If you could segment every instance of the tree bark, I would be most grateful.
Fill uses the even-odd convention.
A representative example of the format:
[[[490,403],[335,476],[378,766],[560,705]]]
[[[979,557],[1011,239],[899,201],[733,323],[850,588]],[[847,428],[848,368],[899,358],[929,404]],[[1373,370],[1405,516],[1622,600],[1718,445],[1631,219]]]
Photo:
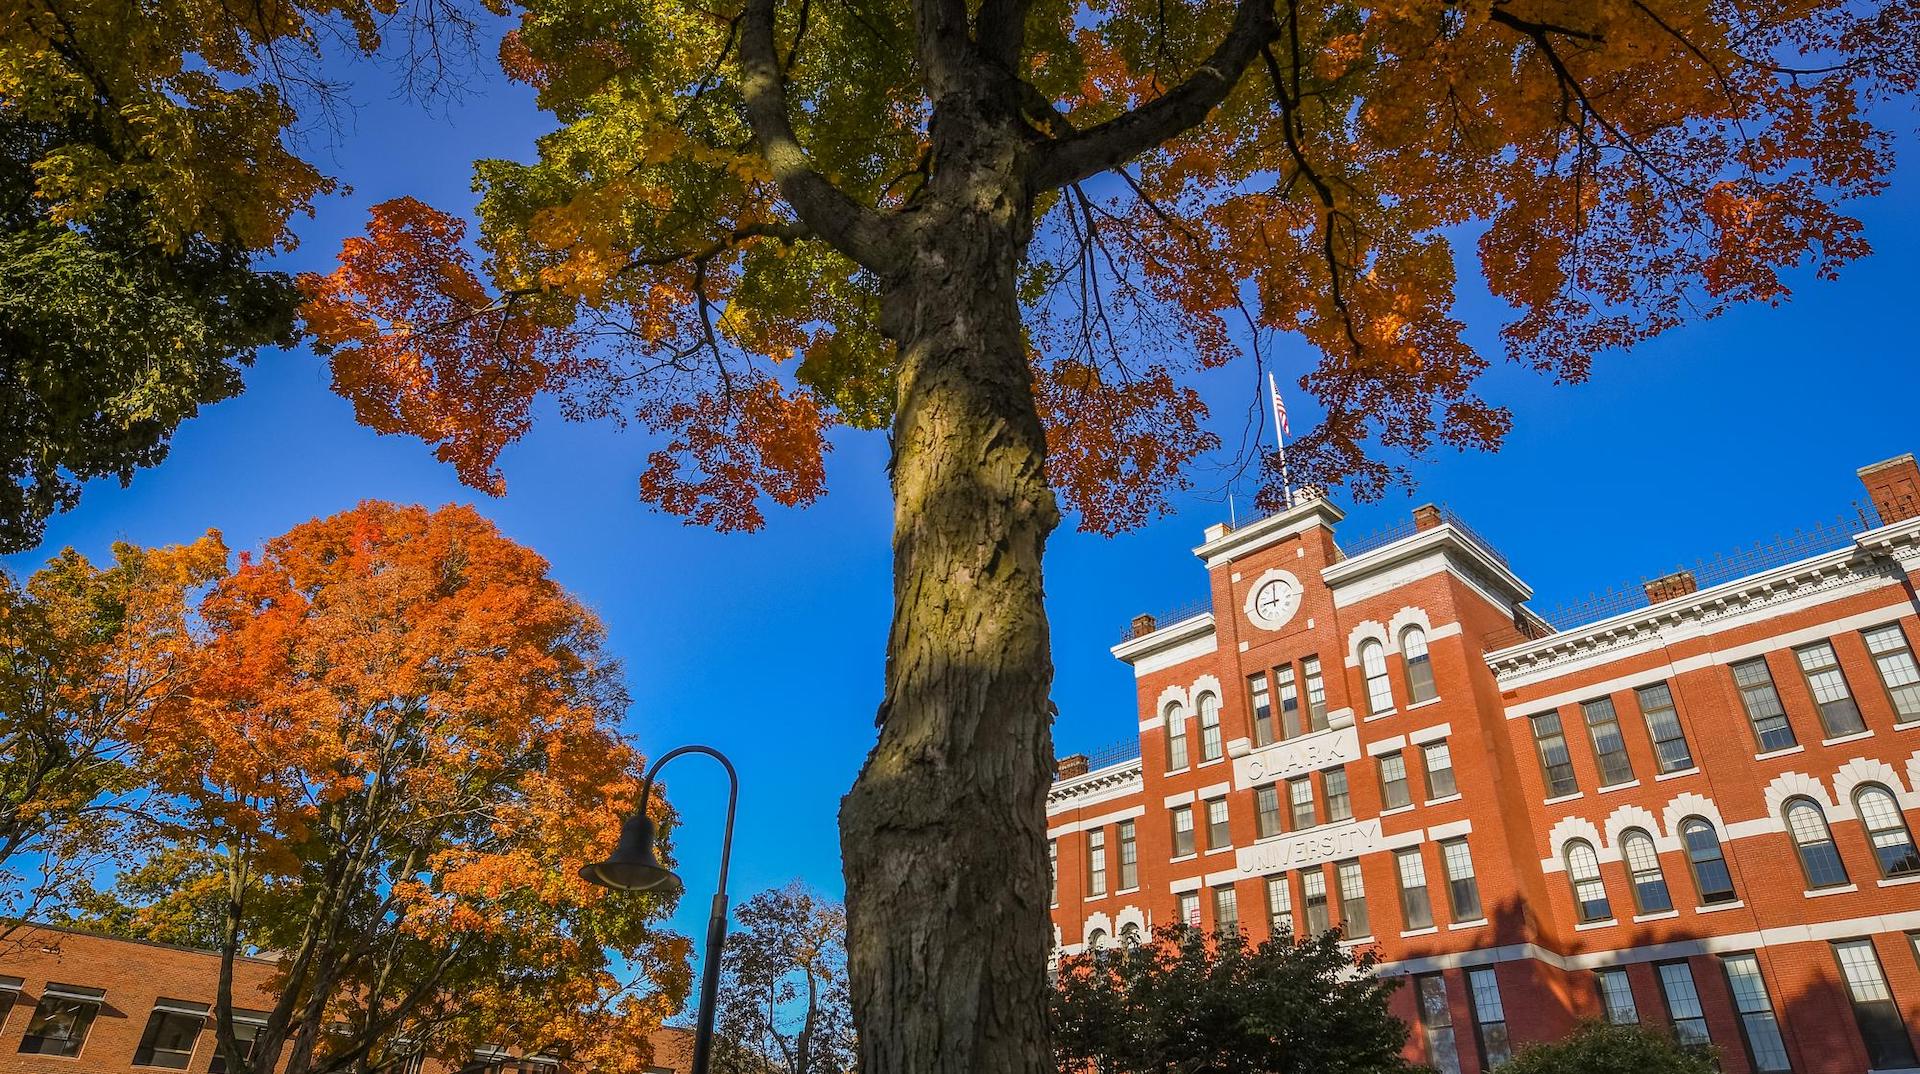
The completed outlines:
[[[924,206],[910,214],[903,267],[888,276],[883,321],[900,354],[893,465],[895,603],[879,741],[841,809],[852,1000],[865,1074],[1041,1074],[1052,1069],[1046,1030],[1046,965],[1050,943],[1044,802],[1052,768],[1049,635],[1042,600],[1042,552],[1060,516],[1044,475],[1045,439],[1035,406],[1015,282],[1031,231],[1030,144],[1012,101],[942,99],[934,135],[941,166]]]

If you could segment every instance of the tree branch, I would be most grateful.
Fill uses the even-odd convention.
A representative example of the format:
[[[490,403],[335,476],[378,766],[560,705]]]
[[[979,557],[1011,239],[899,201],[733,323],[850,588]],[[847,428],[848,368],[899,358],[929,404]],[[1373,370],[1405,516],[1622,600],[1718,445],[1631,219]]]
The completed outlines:
[[[1047,147],[1040,155],[1034,177],[1035,189],[1049,189],[1069,185],[1122,164],[1201,122],[1229,93],[1264,46],[1278,37],[1279,29],[1270,0],[1239,0],[1233,27],[1207,60],[1178,86],[1164,96]]]
[[[761,154],[765,157],[783,196],[810,230],[861,265],[881,275],[889,275],[900,257],[889,222],[877,212],[860,204],[815,169],[794,132],[788,109],[785,78],[774,44],[774,0],[749,0],[745,11],[740,45],[742,58],[742,90],[746,113]]]
[[[983,0],[976,22],[975,34],[980,50],[988,60],[1016,74],[1021,50],[1025,41],[1025,25],[1033,0]]]

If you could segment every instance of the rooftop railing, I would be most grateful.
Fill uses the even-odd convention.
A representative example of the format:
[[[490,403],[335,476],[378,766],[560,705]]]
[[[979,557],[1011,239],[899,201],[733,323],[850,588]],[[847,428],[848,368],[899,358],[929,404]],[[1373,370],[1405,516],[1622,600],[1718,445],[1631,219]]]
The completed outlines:
[[[1681,573],[1690,574],[1695,589],[1707,589],[1811,557],[1849,547],[1855,534],[1880,527],[1879,517],[1872,506],[1854,503],[1852,512],[1831,520],[1731,551],[1695,561],[1691,567],[1676,567],[1672,571],[1645,578],[1637,586],[1617,586],[1559,606],[1541,615],[1558,633],[1651,606],[1647,583]]]

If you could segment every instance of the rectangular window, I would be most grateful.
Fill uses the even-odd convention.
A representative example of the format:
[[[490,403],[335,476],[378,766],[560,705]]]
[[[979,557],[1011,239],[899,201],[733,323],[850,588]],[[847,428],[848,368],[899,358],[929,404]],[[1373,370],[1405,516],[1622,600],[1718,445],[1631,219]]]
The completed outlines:
[[[1359,861],[1347,861],[1336,864],[1336,877],[1339,887],[1338,893],[1341,901],[1342,928],[1345,938],[1352,939],[1372,936],[1363,879]]]
[[[1138,887],[1138,868],[1136,822],[1132,820],[1126,820],[1117,825],[1119,860],[1119,886],[1121,890],[1131,890]]]
[[[1578,784],[1558,712],[1549,712],[1531,717],[1531,727],[1544,777],[1547,797],[1554,798],[1575,793],[1579,790]]]
[[[1723,956],[1722,960],[1744,1037],[1756,1071],[1768,1074],[1791,1071],[1791,1067],[1757,957],[1750,952]]]
[[[1197,702],[1198,716],[1202,740],[1202,761],[1209,762],[1220,760],[1223,756],[1223,742],[1218,699],[1211,692],[1201,694]]]
[[[1175,806],[1171,812],[1173,854],[1176,858],[1190,856],[1196,854],[1193,810],[1191,806]]]
[[[1299,692],[1293,665],[1283,665],[1272,669],[1278,693],[1281,732],[1288,739],[1296,737],[1303,733]]]
[[[1329,725],[1324,683],[1318,657],[1306,657],[1301,662],[1301,673],[1306,692],[1309,729],[1313,731],[1327,730]]]
[[[1478,1039],[1487,1067],[1491,1068],[1503,1065],[1511,1060],[1512,1052],[1496,972],[1491,968],[1469,970],[1468,980]]]
[[[1290,781],[1288,786],[1291,811],[1291,828],[1296,831],[1312,827],[1318,823],[1310,777],[1302,777]]]
[[[1279,800],[1279,790],[1277,784],[1266,784],[1255,789],[1256,821],[1256,834],[1258,838],[1267,838],[1282,833],[1282,823]]]
[[[1107,892],[1106,832],[1103,827],[1088,831],[1088,896],[1103,896]]]
[[[1663,682],[1640,688],[1636,693],[1653,745],[1659,772],[1663,774],[1691,768],[1694,764],[1669,685]]]
[[[1396,863],[1404,925],[1407,930],[1430,928],[1434,925],[1434,921],[1422,854],[1418,848],[1396,851]]]
[[[1294,926],[1289,880],[1286,873],[1267,877],[1265,888],[1268,917],[1271,931],[1277,935],[1283,933],[1291,934]]]
[[[1793,747],[1797,741],[1772,679],[1768,665],[1764,658],[1756,658],[1732,666],[1732,673],[1746,713],[1752,726],[1760,753]]]
[[[1583,703],[1582,708],[1593,746],[1600,775],[1600,785],[1604,787],[1631,782],[1634,776],[1614,705],[1610,697],[1604,697]]]
[[[1058,839],[1051,839],[1048,844],[1049,854],[1049,868],[1050,900],[1053,905],[1058,905]]]
[[[1795,650],[1796,659],[1819,711],[1826,737],[1831,738],[1863,732],[1866,726],[1830,642],[1822,641]]]
[[[181,1069],[188,1067],[198,1037],[206,1022],[207,1009],[205,1005],[165,999],[160,999],[151,1013],[133,1058],[133,1065]]]
[[[1426,744],[1422,748],[1428,800],[1447,798],[1456,794],[1458,790],[1449,745],[1445,739]]]
[[[1317,936],[1329,928],[1327,889],[1324,869],[1316,867],[1302,872],[1302,889],[1306,931],[1309,936]]]
[[[1202,925],[1199,894],[1195,892],[1189,892],[1178,895],[1179,923],[1186,926],[1197,928]]]
[[[1476,876],[1466,837],[1461,837],[1440,842],[1440,846],[1447,879],[1452,918],[1456,922],[1477,921],[1484,916]]]
[[[1441,974],[1436,973],[1416,977],[1416,989],[1422,1032],[1425,1042],[1428,1061],[1438,1074],[1461,1074],[1461,1069],[1444,978]]]
[[[1856,1020],[1873,1068],[1880,1069],[1910,1068],[1919,1063],[1871,939],[1861,938],[1833,943],[1833,950],[1851,999]]]
[[[1238,927],[1237,894],[1233,885],[1222,885],[1213,889],[1213,899],[1216,931],[1222,934],[1237,933]]]
[[[1686,1047],[1699,1048],[1710,1045],[1711,1039],[1689,963],[1682,961],[1659,963],[1656,969],[1677,1042]]]
[[[1383,810],[1391,810],[1411,805],[1411,798],[1404,758],[1398,751],[1380,756],[1378,762]]]
[[[1920,668],[1901,627],[1895,623],[1863,631],[1863,636],[1884,688],[1895,711],[1897,721],[1902,723],[1920,720]]]
[[[1327,809],[1327,819],[1329,823],[1350,820],[1353,814],[1346,771],[1344,767],[1336,767],[1325,771],[1322,776]]]
[[[1189,754],[1185,712],[1183,707],[1177,704],[1168,706],[1166,718],[1167,746],[1167,768],[1169,772],[1185,770],[1189,765]]]
[[[1263,746],[1274,742],[1273,713],[1268,680],[1265,673],[1257,673],[1248,677],[1249,699],[1255,746]]]
[[[1231,846],[1231,839],[1227,799],[1223,798],[1216,798],[1206,801],[1207,823],[1207,846],[1209,851],[1217,850]]]
[[[18,1050],[22,1053],[74,1057],[80,1053],[91,1025],[100,1010],[105,991],[86,987],[50,983],[45,986]]]
[[[240,1051],[239,1058],[244,1062],[251,1059],[256,1037],[264,1029],[267,1017],[267,1012],[237,1009],[233,1010],[234,1032]],[[228,1068],[227,1058],[221,1051],[216,1038],[208,1074],[224,1074]],[[415,1051],[403,1066],[399,1074],[419,1074],[420,1059],[425,1055],[422,1051]]]
[[[1617,1025],[1638,1024],[1639,1016],[1633,995],[1628,971],[1622,968],[1611,968],[1596,971],[1599,992],[1606,1022]]]

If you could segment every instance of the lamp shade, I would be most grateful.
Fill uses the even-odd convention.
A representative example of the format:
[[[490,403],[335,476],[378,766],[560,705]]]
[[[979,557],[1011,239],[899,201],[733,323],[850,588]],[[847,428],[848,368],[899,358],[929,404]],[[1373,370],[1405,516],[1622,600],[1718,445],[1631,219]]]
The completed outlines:
[[[582,879],[597,885],[620,891],[642,891],[680,884],[679,877],[658,861],[655,850],[655,824],[643,811],[632,816],[624,823],[619,841],[607,860],[583,866],[578,873]]]

